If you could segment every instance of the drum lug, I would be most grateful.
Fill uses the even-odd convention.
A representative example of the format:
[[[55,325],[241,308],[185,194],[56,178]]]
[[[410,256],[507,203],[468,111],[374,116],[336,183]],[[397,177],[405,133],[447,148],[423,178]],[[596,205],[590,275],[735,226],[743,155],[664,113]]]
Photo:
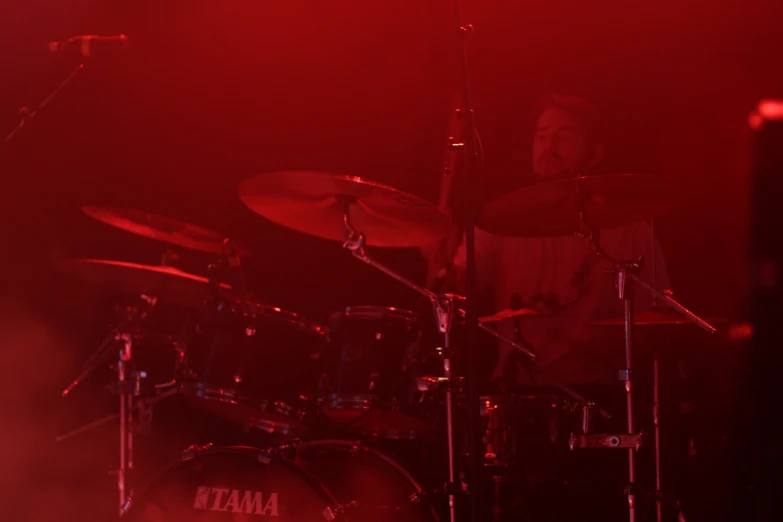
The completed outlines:
[[[210,450],[215,446],[211,443],[203,445],[195,444],[190,446],[183,451],[181,457],[181,461],[188,461],[192,459],[197,456],[201,455]]]
[[[257,457],[258,461],[264,464],[269,464],[274,457],[277,456],[277,451],[274,449],[269,449],[267,450],[262,450],[258,452]]]
[[[338,518],[338,517],[342,517],[345,513],[345,509],[343,505],[338,504],[333,506],[327,506],[322,512],[322,514],[327,521],[327,522],[331,522]]]
[[[122,515],[125,515],[132,506],[133,502],[132,496],[129,496],[123,504],[121,509]]]

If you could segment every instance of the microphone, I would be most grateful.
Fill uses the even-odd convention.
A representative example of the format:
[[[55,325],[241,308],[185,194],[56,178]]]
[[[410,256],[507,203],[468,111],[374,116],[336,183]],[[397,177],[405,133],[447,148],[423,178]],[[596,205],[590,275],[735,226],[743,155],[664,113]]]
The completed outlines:
[[[75,53],[84,58],[92,57],[97,53],[101,53],[109,51],[118,50],[126,51],[128,47],[128,37],[123,34],[110,36],[88,35],[83,35],[75,36],[61,42],[49,42],[49,51],[52,53]]]

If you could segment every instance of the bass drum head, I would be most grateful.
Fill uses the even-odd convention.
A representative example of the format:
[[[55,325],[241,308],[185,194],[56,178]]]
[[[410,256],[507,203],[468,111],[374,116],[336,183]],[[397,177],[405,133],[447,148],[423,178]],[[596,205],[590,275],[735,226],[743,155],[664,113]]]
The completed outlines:
[[[334,517],[331,511],[337,504],[324,488],[286,459],[271,457],[267,451],[242,446],[200,450],[191,458],[168,467],[148,484],[138,495],[133,497],[124,519],[134,522],[232,521],[271,520],[278,522],[323,522]]]
[[[337,517],[348,522],[438,522],[438,517],[419,485],[397,462],[384,454],[363,444],[339,440],[324,440],[283,446],[274,452],[246,447],[211,448],[197,451],[188,459],[166,468],[133,498],[124,518],[132,522],[235,521],[251,521],[265,519],[276,522],[328,522]]]
[[[437,514],[422,488],[410,474],[398,463],[387,455],[364,444],[341,440],[321,440],[302,443],[295,448],[295,463],[309,475],[317,479],[341,505],[346,505],[346,518],[352,522],[438,522]]]

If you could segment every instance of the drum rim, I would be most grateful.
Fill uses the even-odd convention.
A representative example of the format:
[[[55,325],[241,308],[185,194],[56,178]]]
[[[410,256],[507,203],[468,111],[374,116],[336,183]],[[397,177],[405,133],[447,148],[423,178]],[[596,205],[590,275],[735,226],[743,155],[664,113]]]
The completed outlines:
[[[407,469],[398,461],[381,450],[373,447],[366,442],[361,440],[339,439],[312,439],[298,441],[295,446],[290,446],[295,451],[309,447],[337,447],[344,448],[355,451],[359,450],[363,453],[368,453],[379,459],[407,482],[414,490],[418,497],[426,503],[434,522],[441,522],[434,505],[429,499],[425,489]],[[328,492],[328,486],[324,486]]]
[[[302,433],[307,431],[306,424],[296,418],[298,409],[289,403],[279,400],[254,398],[205,384],[197,381],[180,383],[180,390],[184,397],[191,400],[196,399],[225,404],[248,407],[263,412],[273,413],[282,417],[290,419],[291,423],[285,424],[265,420],[261,424],[252,422],[244,422],[248,426],[275,434],[286,435],[293,433]],[[270,424],[274,425],[271,431],[264,427]]]
[[[380,320],[389,318],[409,324],[420,324],[420,314],[412,310],[390,306],[380,305],[350,305],[334,312],[330,316],[330,320],[345,318],[373,319]]]
[[[256,453],[256,460],[266,466],[274,462],[279,462],[302,479],[306,484],[314,489],[326,503],[322,511],[333,510],[342,506],[320,480],[308,473],[293,461],[279,455],[271,448],[264,448],[249,446],[215,446],[209,444],[205,446],[192,446],[183,450],[181,458],[164,466],[141,485],[133,495],[129,497],[122,513],[125,518],[135,506],[140,506],[138,498],[144,499],[145,493],[152,491],[152,487],[167,474],[187,465],[192,461],[223,453],[234,454],[249,454]],[[260,456],[269,460],[265,463]]]
[[[272,318],[273,321],[280,322],[293,326],[297,329],[306,333],[320,337],[325,337],[328,333],[328,329],[322,323],[308,319],[304,315],[276,306],[249,301],[240,301],[235,303],[232,308],[237,311],[254,318]]]
[[[342,428],[363,436],[386,440],[423,440],[431,436],[437,431],[437,427],[432,423],[427,423],[431,427],[427,429],[396,430],[388,429],[372,429],[359,427],[356,423],[362,418],[374,411],[385,412],[393,412],[393,410],[376,406],[372,403],[380,398],[376,395],[364,394],[332,394],[319,398],[317,402],[323,412],[327,409],[344,411],[353,410],[360,411],[356,419],[347,422]],[[415,417],[409,417],[417,420],[422,421]]]

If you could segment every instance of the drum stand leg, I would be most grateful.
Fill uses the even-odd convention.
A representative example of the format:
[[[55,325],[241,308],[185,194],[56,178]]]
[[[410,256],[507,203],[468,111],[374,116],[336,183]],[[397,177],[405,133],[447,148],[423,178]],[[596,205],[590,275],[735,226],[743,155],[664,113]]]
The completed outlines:
[[[632,289],[627,278],[628,271],[630,266],[619,264],[616,274],[617,280],[618,297],[623,301],[624,311],[625,355],[626,366],[620,376],[625,383],[627,415],[627,434],[634,434],[633,413],[632,372],[632,347],[633,325],[633,296]],[[635,522],[636,518],[635,491],[635,448],[628,448],[628,477],[627,492],[630,522]]]
[[[660,415],[659,374],[659,363],[657,351],[655,349],[653,364],[653,404],[654,438],[655,464],[655,485],[656,489],[655,493],[656,515],[657,522],[662,522],[662,494],[661,461],[660,448],[661,438]]]
[[[120,399],[120,461],[118,470],[119,514],[123,515],[127,499],[126,486],[127,470],[133,468],[133,450],[131,418],[133,407],[133,392],[130,388],[132,382],[129,378],[130,371],[129,366],[132,359],[132,342],[130,334],[122,334],[118,366],[118,378],[120,389],[119,395]]]
[[[452,299],[448,296],[443,299],[434,302],[435,313],[438,323],[439,332],[444,335],[444,349],[443,358],[444,376],[446,380],[446,409],[449,473],[448,494],[450,522],[456,522],[456,502],[455,495],[456,481],[454,441],[453,402],[453,387],[451,362],[452,352],[450,336],[452,313],[454,304]]]
[[[660,380],[660,365],[658,357],[658,350],[653,350],[653,409],[655,452],[655,479],[656,489],[655,493],[656,513],[656,522],[662,522],[663,518],[663,506],[665,493],[662,487],[661,442],[661,423]],[[669,496],[670,504],[675,510],[678,522],[686,522],[685,516],[682,512],[679,500],[674,496]]]

